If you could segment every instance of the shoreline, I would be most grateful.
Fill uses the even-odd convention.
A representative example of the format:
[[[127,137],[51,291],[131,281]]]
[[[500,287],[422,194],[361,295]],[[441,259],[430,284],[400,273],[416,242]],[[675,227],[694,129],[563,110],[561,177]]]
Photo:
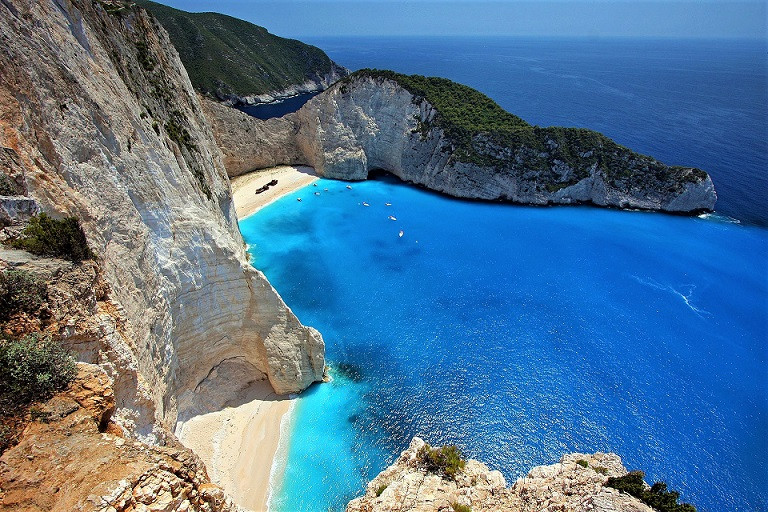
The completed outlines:
[[[177,426],[176,435],[181,443],[194,451],[204,461],[212,482],[218,484],[243,509],[256,512],[267,511],[273,491],[273,483],[282,479],[282,471],[274,465],[279,450],[286,451],[287,437],[282,434],[289,424],[294,398],[276,395],[267,380],[252,383],[218,410],[193,416]],[[238,220],[242,220],[284,196],[317,181],[319,177],[310,166],[278,166],[248,173],[231,179],[232,196]],[[273,180],[279,181],[260,194],[255,191]]]
[[[294,398],[276,395],[268,381],[257,381],[239,393],[232,406],[225,405],[219,410],[192,417],[177,427],[176,435],[183,444],[193,450],[205,463],[212,481],[222,487],[242,509],[256,512],[267,511],[273,491],[273,482],[281,479],[275,461],[279,450],[285,451],[287,440],[283,435],[294,403]],[[310,166],[277,166],[251,172],[231,179],[232,196],[238,220],[242,220],[284,196],[320,179]],[[279,182],[260,194],[255,191],[275,179]]]
[[[293,398],[276,395],[267,380],[253,383],[237,397],[236,406],[225,406],[220,410],[192,417],[177,428],[176,434],[180,442],[195,452],[204,461],[212,482],[222,487],[242,509],[256,512],[267,511],[269,498],[272,492],[272,479],[274,462],[281,440],[281,427],[294,402]]]
[[[319,177],[311,166],[294,166],[282,165],[274,167],[253,171],[230,179],[232,191],[232,197],[235,207],[238,220],[242,220],[282,197],[317,181]],[[269,183],[273,178],[279,182],[260,194],[256,194],[257,189]]]

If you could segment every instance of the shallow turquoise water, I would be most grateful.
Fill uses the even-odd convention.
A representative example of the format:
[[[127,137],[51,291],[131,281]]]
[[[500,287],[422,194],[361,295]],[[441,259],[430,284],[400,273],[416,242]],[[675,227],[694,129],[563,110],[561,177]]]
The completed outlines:
[[[456,443],[470,456],[501,470],[510,482],[535,465],[556,462],[565,451],[616,451],[629,467],[645,469],[649,480],[663,479],[703,511],[768,510],[768,383],[766,343],[768,324],[768,230],[723,221],[581,207],[539,208],[458,201],[385,178],[352,184],[323,180],[276,203],[240,223],[258,269],[262,269],[301,320],[323,332],[334,382],[312,387],[296,404],[282,487],[273,495],[272,508],[278,511],[340,510],[417,435],[434,444]]]

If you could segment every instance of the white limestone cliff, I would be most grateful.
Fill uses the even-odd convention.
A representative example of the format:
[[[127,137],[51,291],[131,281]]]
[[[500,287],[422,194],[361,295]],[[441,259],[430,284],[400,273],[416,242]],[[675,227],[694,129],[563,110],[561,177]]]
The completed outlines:
[[[473,138],[473,147],[479,154],[478,163],[461,157],[461,150],[436,121],[440,113],[424,98],[413,94],[393,79],[353,74],[307,102],[298,112],[275,119],[261,121],[219,105],[206,107],[216,138],[225,150],[227,171],[231,175],[280,164],[311,165],[321,176],[347,180],[364,180],[372,170],[388,171],[405,181],[456,197],[539,205],[587,203],[602,206],[684,213],[711,211],[717,199],[711,178],[705,172],[690,168],[673,168],[620,147],[610,170],[595,163],[580,168],[557,159],[556,153],[561,143],[553,138],[545,140],[546,151],[526,146],[505,146],[479,134]],[[600,148],[571,146],[567,152],[578,151],[585,163]]]
[[[224,103],[229,105],[238,104],[253,105],[274,103],[303,94],[323,91],[340,79],[348,75],[349,70],[332,62],[330,71],[322,75],[317,73],[300,84],[294,84],[284,89],[256,95],[239,96],[231,94],[223,97]]]
[[[141,9],[123,2],[79,0],[5,0],[0,5],[0,147],[18,162],[27,194],[47,213],[78,216],[101,267],[123,326],[112,347],[102,347],[103,356],[116,361],[113,367],[133,367],[137,377],[130,386],[114,374],[118,421],[135,422],[130,428],[151,440],[153,421],[173,431],[176,422],[208,409],[223,406],[235,387],[248,384],[218,379],[222,386],[205,386],[207,377],[222,363],[255,380],[268,378],[277,393],[296,393],[323,377],[324,345],[318,331],[302,325],[261,273],[250,266],[237,223],[222,157],[183,67],[164,30]]]
[[[500,200],[533,205],[590,203],[595,205],[654,210],[682,213],[712,210],[717,199],[710,176],[700,178],[691,170],[679,169],[680,177],[673,175],[668,167],[664,176],[647,168],[651,159],[634,161],[634,156],[629,157],[621,171],[629,174],[628,178],[611,179],[595,164],[581,177],[578,170],[557,159],[545,170],[529,168],[526,160],[533,149],[508,147],[476,135],[473,140],[474,148],[495,159],[494,165],[469,162],[459,156],[457,145],[435,121],[438,112],[426,99],[414,95],[394,80],[362,74],[341,82],[311,100],[296,114],[297,144],[307,160],[320,175],[333,178],[356,180],[365,179],[372,170],[386,170],[406,181],[457,197],[490,200]],[[557,148],[558,142],[548,139],[549,148]],[[545,152],[537,154],[536,158],[553,158]],[[587,155],[593,148],[576,148]]]

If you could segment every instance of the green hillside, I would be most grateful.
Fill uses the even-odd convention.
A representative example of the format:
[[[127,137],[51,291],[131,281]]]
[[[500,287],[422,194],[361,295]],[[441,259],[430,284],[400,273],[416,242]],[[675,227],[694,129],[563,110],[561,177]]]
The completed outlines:
[[[216,13],[189,13],[147,0],[139,0],[135,2],[150,11],[160,22],[169,34],[172,42],[176,48],[195,88],[201,92],[216,95],[222,98],[233,95],[242,96],[261,94],[282,90],[292,85],[304,83],[307,79],[316,80],[333,69],[342,70],[322,50],[296,40],[283,38],[271,34],[264,28],[242,20]]]

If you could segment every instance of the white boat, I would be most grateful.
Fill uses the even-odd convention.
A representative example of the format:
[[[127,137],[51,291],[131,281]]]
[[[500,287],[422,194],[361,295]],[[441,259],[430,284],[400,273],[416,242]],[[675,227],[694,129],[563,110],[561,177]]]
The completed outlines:
[[[351,185],[347,185],[346,188],[348,189],[352,189]]]
[[[366,207],[369,207],[370,206],[369,203],[365,202],[363,202],[362,205]]]
[[[399,237],[403,237],[404,232],[402,231],[404,230],[400,230],[399,233],[398,237],[399,235]]]
[[[319,196],[320,196],[320,192],[314,192],[314,195]]]
[[[391,206],[391,203],[385,203],[385,206]]]
[[[391,215],[388,218],[393,221],[396,221],[397,220],[396,217],[395,217]]]
[[[303,200],[301,198],[297,198],[297,201],[300,202]]]

